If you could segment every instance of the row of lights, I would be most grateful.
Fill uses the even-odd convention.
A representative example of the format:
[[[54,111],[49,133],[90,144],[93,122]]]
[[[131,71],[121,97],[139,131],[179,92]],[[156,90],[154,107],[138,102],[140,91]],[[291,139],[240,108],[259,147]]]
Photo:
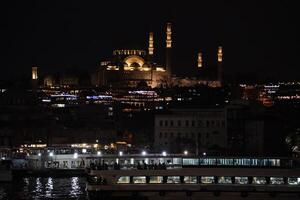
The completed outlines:
[[[75,160],[76,159],[78,158],[78,154],[76,151],[73,156]],[[160,154],[165,157],[166,155],[167,157],[167,152],[165,151],[164,151]],[[147,152],[146,151],[142,151],[141,154],[141,155],[146,156],[147,154]],[[53,152],[49,152],[49,156],[52,157],[54,156],[54,153]],[[188,155],[188,151],[186,149],[183,153],[184,155]],[[101,156],[102,152],[101,154],[101,151],[97,151],[97,155],[100,156]],[[121,151],[119,151],[119,156],[123,156],[123,152]],[[86,149],[82,149],[82,153],[86,153]],[[206,154],[206,152],[203,152],[203,156],[207,155]],[[38,153],[38,156],[41,156],[41,153]]]

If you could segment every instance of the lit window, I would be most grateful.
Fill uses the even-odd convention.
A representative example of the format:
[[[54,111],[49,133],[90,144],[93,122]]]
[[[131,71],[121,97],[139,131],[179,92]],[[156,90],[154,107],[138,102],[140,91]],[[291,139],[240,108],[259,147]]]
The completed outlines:
[[[133,183],[136,184],[141,184],[146,183],[146,177],[144,176],[134,176],[133,179]]]
[[[294,177],[289,177],[288,180],[288,185],[300,185],[300,178]]]
[[[253,177],[253,183],[256,184],[261,185],[262,184],[266,184],[266,178],[264,177]]]
[[[218,183],[223,184],[231,184],[232,182],[232,178],[227,176],[223,176],[225,177],[218,177]]]
[[[284,184],[284,182],[283,177],[271,177],[270,180],[270,184],[276,185],[280,185]]]
[[[184,183],[191,184],[196,184],[197,182],[197,177],[195,176],[184,176]]]
[[[180,183],[180,176],[168,176],[167,181],[167,183]]]
[[[214,183],[214,176],[202,176],[201,179],[201,183],[204,184],[210,184]]]
[[[119,177],[119,178],[117,182],[119,184],[123,184],[130,183],[130,177],[128,176],[123,176]]]
[[[248,177],[235,177],[235,183],[238,184],[248,184]]]
[[[153,184],[158,183],[163,183],[163,177],[161,176],[150,176],[149,184],[150,183],[155,183]]]

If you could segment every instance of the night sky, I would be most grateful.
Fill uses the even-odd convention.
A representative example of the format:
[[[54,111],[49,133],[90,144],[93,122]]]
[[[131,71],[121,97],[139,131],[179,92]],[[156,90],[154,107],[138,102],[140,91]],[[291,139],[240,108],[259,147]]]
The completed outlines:
[[[174,3],[175,1],[80,1],[64,1],[17,1],[1,2],[1,44],[2,54],[0,62],[1,66],[0,80],[11,79],[30,74],[31,66],[39,66],[41,71],[47,72],[60,71],[64,68],[79,68],[91,71],[97,68],[101,59],[110,58],[113,49],[124,47],[133,47],[147,49],[148,32],[153,30],[156,60],[160,63],[164,63],[165,25],[168,21],[172,23],[174,56],[173,61],[176,73],[182,75],[191,75],[195,73],[197,53],[200,49],[203,53],[204,65],[208,67],[215,65],[217,47],[222,44],[224,51],[224,65],[226,74],[231,77],[242,74],[256,74],[260,77],[290,80],[300,78],[299,54],[298,42],[299,14],[295,1],[229,1],[180,1],[182,3]]]

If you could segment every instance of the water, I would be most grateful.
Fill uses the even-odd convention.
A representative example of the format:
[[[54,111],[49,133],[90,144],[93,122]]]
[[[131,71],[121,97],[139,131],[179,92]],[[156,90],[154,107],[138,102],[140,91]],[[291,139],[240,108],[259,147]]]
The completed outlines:
[[[44,199],[66,199],[87,200],[87,194],[85,190],[86,184],[86,179],[83,177],[58,178],[48,177],[46,178],[44,177],[27,177],[14,180],[12,183],[0,183],[0,200],[13,199],[37,199],[35,200]]]

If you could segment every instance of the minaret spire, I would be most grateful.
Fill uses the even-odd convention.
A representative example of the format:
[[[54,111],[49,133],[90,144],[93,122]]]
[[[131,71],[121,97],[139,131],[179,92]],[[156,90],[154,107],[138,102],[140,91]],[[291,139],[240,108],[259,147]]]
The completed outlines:
[[[171,23],[167,23],[166,36],[166,70],[168,74],[169,78],[170,77],[172,76],[171,61],[171,56],[172,40],[172,36]]]
[[[218,56],[217,61],[217,72],[218,70],[217,75],[218,73],[217,78],[220,83],[220,86],[224,85],[223,84],[223,69],[222,65],[223,59],[223,50],[222,46],[220,46],[218,47],[217,58]]]
[[[148,53],[151,57],[154,53],[154,43],[153,36],[153,32],[150,32],[149,35],[149,42]]]
[[[202,54],[200,51],[198,54],[198,60],[197,58],[198,64],[198,68],[202,68],[203,66]]]

